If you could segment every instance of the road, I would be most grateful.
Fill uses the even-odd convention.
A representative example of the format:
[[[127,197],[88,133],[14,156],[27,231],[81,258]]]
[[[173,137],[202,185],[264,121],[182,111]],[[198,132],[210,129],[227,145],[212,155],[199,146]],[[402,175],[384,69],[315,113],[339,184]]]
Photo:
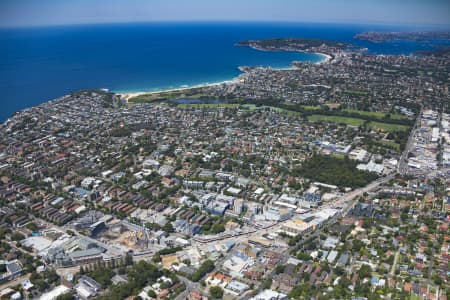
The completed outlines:
[[[13,248],[14,248],[14,250],[30,255],[36,258],[38,257],[38,254],[34,252],[29,252],[22,248],[16,246],[13,241],[7,241],[8,245]]]
[[[390,274],[391,275],[393,276],[395,274],[396,266],[397,265],[400,254],[400,250],[397,250],[397,251],[395,255],[393,264],[391,269]]]
[[[321,208],[341,208],[340,212],[336,214],[337,215],[327,221],[327,225],[335,223],[339,218],[345,216],[349,211],[357,202],[358,197],[377,188],[381,185],[393,179],[395,175],[393,173],[372,182],[366,186],[355,190],[345,194],[335,201],[331,203],[326,204]],[[180,280],[184,282],[186,286],[186,290],[177,297],[178,300],[185,299],[186,295],[192,291],[200,291],[202,290],[199,284],[192,282],[186,278],[180,276]],[[280,224],[275,224],[267,228],[263,228],[237,236],[229,237],[222,239],[225,240],[229,239],[234,240],[241,239],[253,235],[257,235],[266,233],[271,229],[275,229],[272,227],[280,226]],[[107,249],[112,253],[117,253],[121,254],[121,250],[117,248],[81,234],[77,231],[72,229],[70,230],[77,236],[81,237],[98,244]],[[288,248],[284,253],[283,259],[278,264],[285,264],[289,257],[289,253],[295,248],[305,242],[306,237],[303,237],[296,246]],[[407,146],[402,156],[403,164],[401,168],[399,162],[399,169],[403,168],[412,143],[412,139],[413,133],[411,133]],[[225,257],[215,262],[215,272],[219,269],[225,259]],[[320,234],[325,226],[323,226],[307,238],[307,239],[316,237]],[[66,231],[66,228],[48,224],[64,232]],[[270,274],[268,278],[270,278],[274,275],[275,267]],[[413,131],[416,129],[417,121]]]
[[[426,173],[427,177],[433,177],[439,174],[439,173],[444,175],[445,178],[445,176],[450,174],[450,167],[445,167],[447,168],[442,168]]]
[[[356,201],[351,201],[367,192],[371,191],[377,188],[381,185],[393,179],[395,176],[393,173],[372,182],[366,186],[345,194],[338,199],[328,204],[323,205],[320,209],[325,208],[334,208],[339,207],[344,208],[334,217],[329,221],[334,222],[339,218],[347,214],[349,210],[353,207]],[[269,230],[274,231],[274,227],[280,226],[283,223],[275,223],[275,224],[248,232],[229,237],[219,238],[215,239],[214,242],[220,241],[225,242],[229,240],[236,242],[241,239],[253,235],[257,236],[265,233],[269,233]],[[202,244],[204,244],[194,239],[193,241]]]
[[[185,300],[190,292],[195,291],[200,292],[198,293],[204,294],[202,291],[202,290],[199,283],[197,283],[193,282],[182,276],[178,275],[178,277],[185,285],[186,286],[186,290],[179,294],[175,299],[176,300]]]
[[[21,282],[30,278],[31,273],[27,273],[29,274],[26,274],[13,280],[0,285],[0,290],[4,290],[4,289],[13,287],[20,284]]]
[[[423,110],[423,108],[421,108],[420,112],[417,117],[416,121],[412,129],[403,153],[399,160],[398,168],[397,172],[401,175],[407,174],[408,170],[408,156],[414,143],[414,137],[416,132],[419,127],[420,122]],[[440,162],[438,160],[438,169],[433,171],[427,170],[424,171],[418,170],[409,173],[409,175],[420,176],[425,176],[429,178],[433,178],[440,173],[445,175],[448,172],[450,172],[450,168],[442,168],[442,157]],[[440,130],[442,130],[442,124],[441,120],[442,116],[440,114],[437,122],[440,126]]]
[[[381,185],[395,178],[395,174],[389,174],[374,181],[362,188],[357,189],[344,195],[338,200],[330,205],[335,207],[342,203],[344,204],[344,208],[337,215],[334,219],[336,219],[340,217],[345,216],[348,212],[357,202],[356,198],[379,187]]]
[[[431,276],[432,276],[433,266],[435,255],[435,249],[433,246],[432,251],[432,253],[430,257],[427,273],[427,283],[429,287],[432,283]]]
[[[327,224],[332,224],[336,222],[338,218],[345,216],[348,212],[357,202],[356,198],[364,194],[365,193],[375,189],[394,178],[394,174],[390,174],[371,183],[364,187],[345,194],[337,200],[323,206],[323,208],[335,208],[340,207],[341,211],[328,221]],[[236,241],[252,235],[260,235],[276,229],[273,227],[281,226],[281,223],[277,223],[265,228],[263,228],[237,236],[229,237],[222,240],[232,240]],[[201,287],[198,283],[194,283],[185,278],[180,276],[180,280],[184,282],[186,286],[186,291],[180,294],[176,299],[180,300],[185,298],[188,293],[192,291],[202,291]],[[82,237],[99,245],[107,249],[112,253],[121,253],[120,249],[117,248],[81,234],[77,231],[72,229],[70,230],[77,236]],[[279,263],[284,265],[289,257],[289,253],[296,247],[290,247],[282,254],[285,254],[283,258]],[[219,270],[220,267],[226,258],[224,257],[215,262],[215,271]],[[45,222],[49,226],[51,226],[61,231],[66,232],[66,228],[58,226]],[[314,232],[309,238],[318,236],[322,231],[323,227]],[[296,246],[301,245],[306,240],[305,236]],[[270,275],[273,277],[275,268]],[[141,259],[146,259],[145,254]]]
[[[334,216],[330,219],[321,227],[308,236],[303,236],[301,240],[294,246],[290,247],[282,253],[283,257],[277,265],[282,265],[286,263],[289,257],[289,253],[294,249],[302,245],[305,241],[318,236],[321,234],[324,228],[335,223],[339,218],[345,216],[349,211],[357,202],[356,198],[362,195],[367,192],[371,191],[377,188],[381,185],[393,179],[395,176],[393,173],[384,177],[378,179],[372,182],[368,185],[362,188],[357,189],[351,192],[344,195],[337,200],[332,203],[322,206],[325,208],[342,207],[341,211]],[[272,278],[276,270],[276,265],[269,275],[264,278]],[[260,290],[261,288],[261,284],[258,288]]]
[[[407,169],[408,163],[407,165],[408,159],[408,154],[409,154],[414,143],[414,137],[418,127],[419,127],[420,122],[423,110],[422,106],[421,109],[418,115],[417,115],[415,123],[412,129],[408,138],[408,140],[405,146],[405,148],[399,160],[398,164],[398,168],[397,170],[399,174],[404,175],[406,174],[408,167]]]

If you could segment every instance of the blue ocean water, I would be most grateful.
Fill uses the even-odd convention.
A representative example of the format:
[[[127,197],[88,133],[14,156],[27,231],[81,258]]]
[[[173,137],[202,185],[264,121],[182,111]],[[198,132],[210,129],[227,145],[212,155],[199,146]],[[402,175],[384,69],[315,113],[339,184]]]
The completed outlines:
[[[157,90],[217,82],[231,79],[239,75],[238,67],[243,65],[256,66],[288,67],[293,60],[318,62],[322,57],[314,54],[279,52],[265,52],[233,45],[238,41],[250,39],[285,37],[300,37],[321,38],[353,42],[367,48],[374,53],[396,54],[400,53],[409,54],[419,49],[429,49],[432,43],[396,42],[378,44],[353,40],[352,36],[356,33],[369,30],[401,30],[406,28],[396,28],[384,26],[283,23],[143,23],[138,24],[92,25],[0,29],[0,122],[4,120],[20,109],[33,106],[76,90],[96,88],[107,88],[113,91],[124,92]]]

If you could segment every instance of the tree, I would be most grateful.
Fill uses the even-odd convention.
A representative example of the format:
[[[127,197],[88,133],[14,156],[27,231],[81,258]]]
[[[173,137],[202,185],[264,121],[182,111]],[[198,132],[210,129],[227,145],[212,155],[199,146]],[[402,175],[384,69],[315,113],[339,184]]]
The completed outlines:
[[[133,256],[129,253],[127,253],[125,257],[125,264],[128,265],[133,265]]]
[[[211,228],[211,232],[215,234],[220,233],[225,231],[225,227],[224,225],[219,223],[215,223]]]
[[[370,266],[363,264],[358,272],[359,277],[362,279],[367,278],[371,276],[372,270]]]
[[[299,252],[301,253],[297,254],[297,258],[301,260],[306,261],[312,260],[312,258],[309,254],[304,252]]]
[[[214,286],[210,288],[209,291],[210,296],[214,299],[222,299],[223,295],[223,289],[217,286]]]
[[[14,232],[11,237],[12,240],[15,241],[19,241],[25,239],[25,236],[22,234],[18,232]]]
[[[358,251],[363,247],[364,247],[364,243],[361,241],[357,239],[354,239],[352,242],[352,248],[353,252],[357,252]]]
[[[434,276],[433,274],[433,280],[436,285],[441,286],[443,282],[442,279],[438,276],[440,275],[435,274]]]
[[[27,229],[28,229],[34,232],[38,230],[38,226],[33,222],[31,222],[26,225]]]
[[[70,293],[66,293],[62,295],[60,295],[55,299],[58,300],[72,300],[76,299],[73,293],[69,292]]]
[[[151,290],[150,289],[147,293],[149,297],[153,298],[157,298],[157,293],[156,295],[155,291]]]
[[[329,157],[318,155],[314,155],[300,167],[294,168],[292,171],[292,175],[297,177],[300,176],[306,177],[312,180],[336,185],[342,187],[361,187],[374,180],[378,177],[376,173],[371,173],[359,170],[356,167],[357,164],[347,158],[342,159],[333,157]]]
[[[114,275],[114,274],[113,270],[104,268],[98,268],[93,271],[89,273],[89,276],[93,278],[95,280],[102,285],[103,288],[107,288],[111,283],[111,279]]]
[[[166,232],[167,233],[173,233],[175,231],[172,224],[169,222],[165,224],[162,228],[162,230]]]
[[[262,288],[265,289],[270,289],[272,284],[272,279],[266,279],[262,284]]]
[[[155,253],[153,257],[152,256],[152,261],[156,263],[159,262],[161,262],[161,257],[160,253]]]
[[[276,268],[275,272],[277,273],[275,274],[279,274],[284,272],[286,266],[284,265],[278,265]]]
[[[200,267],[196,272],[192,274],[191,279],[192,281],[197,282],[206,274],[214,269],[214,262],[210,260],[205,260]]]

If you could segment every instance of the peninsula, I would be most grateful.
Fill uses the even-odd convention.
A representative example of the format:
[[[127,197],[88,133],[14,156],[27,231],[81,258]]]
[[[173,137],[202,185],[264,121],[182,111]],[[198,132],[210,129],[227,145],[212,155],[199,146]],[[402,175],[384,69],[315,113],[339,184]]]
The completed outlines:
[[[333,57],[333,53],[352,50],[361,52],[365,49],[360,49],[349,43],[328,40],[320,39],[294,38],[278,38],[276,39],[250,40],[242,41],[235,44],[238,46],[247,46],[257,50],[266,51],[288,51],[299,52],[316,53],[326,55],[329,59]]]
[[[238,46],[249,46],[258,50],[275,51],[285,50],[286,51],[296,51],[313,52],[315,48],[322,47],[327,47],[330,49],[338,49],[343,50],[348,49],[351,45],[350,43],[340,42],[321,39],[292,38],[279,38],[275,39],[251,40],[242,41],[235,44]]]

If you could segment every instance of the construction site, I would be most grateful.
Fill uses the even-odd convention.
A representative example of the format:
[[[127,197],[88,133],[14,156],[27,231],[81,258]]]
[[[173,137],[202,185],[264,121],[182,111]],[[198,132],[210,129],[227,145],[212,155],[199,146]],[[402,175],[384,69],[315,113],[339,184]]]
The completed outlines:
[[[102,242],[108,244],[115,244],[120,245],[136,254],[143,253],[155,252],[159,250],[158,239],[153,235],[151,231],[143,226],[136,225],[125,221],[122,221],[117,223],[109,225],[102,233],[97,236],[97,239]]]

